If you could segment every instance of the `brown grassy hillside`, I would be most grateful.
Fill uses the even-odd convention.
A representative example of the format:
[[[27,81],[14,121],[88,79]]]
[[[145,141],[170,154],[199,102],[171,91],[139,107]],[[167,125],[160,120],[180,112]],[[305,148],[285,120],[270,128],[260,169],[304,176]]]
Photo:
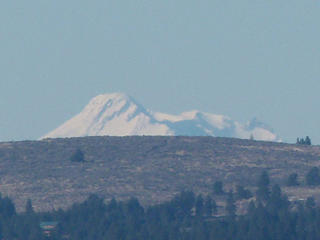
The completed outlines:
[[[226,138],[202,137],[92,137],[61,139],[48,139],[40,141],[6,142],[0,144],[0,190],[2,194],[11,196],[21,210],[29,197],[37,210],[42,210],[69,206],[74,201],[81,201],[91,193],[96,193],[108,199],[114,197],[123,199],[132,196],[137,196],[145,205],[163,201],[170,198],[176,193],[184,189],[192,190],[196,192],[211,193],[213,182],[220,179],[226,184],[226,188],[230,188],[237,184],[247,185],[253,187],[257,177],[263,169],[267,169],[274,182],[283,183],[289,174],[295,172],[299,174],[299,180],[303,181],[304,176],[311,167],[320,165],[320,147],[268,142],[264,142]],[[285,189],[293,197],[304,197],[311,193],[318,194],[318,188],[294,187]],[[70,157],[77,149],[81,149],[85,155],[85,162],[71,162]]]

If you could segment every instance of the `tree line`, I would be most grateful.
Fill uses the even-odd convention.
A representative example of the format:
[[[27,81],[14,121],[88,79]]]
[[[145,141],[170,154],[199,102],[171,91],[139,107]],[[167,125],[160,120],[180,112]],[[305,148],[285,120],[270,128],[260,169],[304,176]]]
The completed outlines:
[[[191,191],[182,191],[169,201],[144,208],[136,198],[131,198],[126,201],[118,201],[114,199],[106,203],[103,198],[93,194],[85,201],[81,203],[76,203],[66,210],[58,210],[47,212],[37,212],[33,210],[32,202],[28,200],[24,212],[18,214],[13,203],[8,197],[0,197],[0,239],[12,240],[17,239],[27,240],[44,239],[60,240],[64,239],[91,240],[138,240],[142,239],[163,240],[230,240],[234,239],[243,240],[301,240],[320,239],[320,209],[317,205],[314,198],[310,197],[303,201],[290,202],[278,184],[272,185],[267,171],[263,171],[257,180],[256,187],[254,193],[244,186],[238,185],[233,189],[225,190],[221,181],[217,181],[213,184],[212,195],[197,194]],[[247,208],[245,214],[239,214],[237,210],[238,204],[242,199],[247,199]],[[48,232],[41,228],[44,223],[57,222],[56,226]],[[224,199],[224,204],[218,206],[214,198]]]
[[[305,145],[312,145],[311,140],[309,136],[304,137],[306,138],[301,137],[303,138],[297,138],[296,144]]]

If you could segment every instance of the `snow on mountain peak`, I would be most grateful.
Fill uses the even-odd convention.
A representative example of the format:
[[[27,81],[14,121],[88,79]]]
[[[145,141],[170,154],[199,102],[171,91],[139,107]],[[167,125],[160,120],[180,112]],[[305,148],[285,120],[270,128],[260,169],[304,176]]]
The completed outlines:
[[[244,138],[249,138],[252,136],[257,140],[279,141],[279,139],[270,128],[261,122],[255,119],[243,125],[226,116],[202,112],[195,110],[181,113],[180,115],[175,115],[157,112],[153,113],[138,103],[131,97],[123,93],[113,93],[109,94],[102,94],[95,97],[90,101],[80,113],[66,122],[56,129],[41,138],[71,137],[90,136],[99,136],[106,135],[115,136],[138,135],[176,135],[199,136],[214,136]]]
[[[128,101],[132,100],[132,98],[124,93],[119,92],[119,93],[101,94],[91,99],[92,100],[88,103],[97,104],[102,104],[106,103],[106,102],[111,100],[112,101]]]
[[[97,96],[93,98],[85,108],[84,111],[99,110],[107,110],[107,108],[110,112],[110,107],[116,107],[114,106],[121,107],[123,106],[130,101],[130,97],[125,94],[121,93],[113,93],[111,94],[102,94]],[[116,109],[114,110],[119,110],[117,109]]]
[[[170,131],[166,125],[158,123],[154,120],[152,115],[142,106],[136,102],[133,98],[122,93],[114,93],[110,94],[104,94],[94,97],[80,113],[56,129],[41,138],[69,137],[86,136],[93,136],[110,135],[115,136],[138,135],[166,135],[170,134]]]

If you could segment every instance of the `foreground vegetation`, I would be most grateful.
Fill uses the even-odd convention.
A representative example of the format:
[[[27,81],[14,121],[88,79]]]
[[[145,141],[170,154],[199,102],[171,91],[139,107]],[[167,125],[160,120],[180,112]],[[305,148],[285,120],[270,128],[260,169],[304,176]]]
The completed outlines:
[[[320,187],[309,183],[304,177],[312,167],[319,167],[320,146],[311,146],[303,144],[289,144],[227,138],[203,137],[136,136],[126,137],[90,137],[63,139],[48,139],[40,141],[31,141],[0,143],[0,192],[12,198],[19,212],[24,210],[27,199],[32,199],[32,204],[37,211],[50,211],[53,207],[66,209],[76,202],[84,202],[91,193],[97,193],[107,199],[114,197],[118,200],[126,200],[132,196],[137,197],[142,205],[147,206],[158,204],[172,199],[177,193],[185,189],[191,190],[197,194],[201,193],[205,196],[212,193],[213,182],[221,180],[227,190],[238,183],[254,189],[254,183],[263,169],[267,170],[272,178],[271,182],[295,187],[283,188],[290,198],[303,199],[312,194],[320,197]],[[286,181],[291,174],[290,181]]]
[[[209,196],[197,195],[190,191],[183,191],[171,200],[163,203],[144,208],[140,204],[138,200],[134,198],[124,201],[111,200],[106,204],[103,199],[96,195],[92,195],[82,203],[73,204],[70,209],[38,213],[33,210],[31,201],[27,202],[24,213],[16,213],[14,203],[7,197],[0,197],[0,239],[54,239],[101,240],[105,239],[124,240],[142,239],[165,240],[193,239],[202,240],[206,239],[221,240],[235,239],[242,240],[275,240],[305,240],[320,239],[320,208],[316,206],[314,199],[310,196],[306,201],[290,202],[285,194],[283,194],[279,185],[270,186],[270,181],[268,173],[264,171],[257,181],[257,189],[253,196],[245,187],[237,186],[234,192],[224,192],[219,182],[214,185],[217,194],[225,198],[224,210],[219,212],[215,201]],[[246,198],[249,203],[245,214],[237,214],[236,202]],[[48,230],[43,227],[45,223],[49,226],[51,222],[53,227]]]

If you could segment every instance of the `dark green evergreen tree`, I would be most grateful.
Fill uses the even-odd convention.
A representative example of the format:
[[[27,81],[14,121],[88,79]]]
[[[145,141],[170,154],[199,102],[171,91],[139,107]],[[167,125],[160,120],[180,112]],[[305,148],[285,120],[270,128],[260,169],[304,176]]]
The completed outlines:
[[[195,204],[196,197],[192,191],[182,191],[181,193],[172,200],[172,204],[175,209],[173,210],[176,214],[178,218],[183,218],[187,217],[191,215],[191,211]]]
[[[223,185],[222,181],[216,181],[213,186],[213,193],[216,195],[222,195],[224,194]]]
[[[257,199],[260,201],[267,201],[269,198],[270,192],[269,187],[270,181],[268,173],[264,170],[260,176],[258,180],[258,184],[257,185],[258,189],[256,193]]]
[[[236,207],[234,197],[232,191],[230,191],[227,195],[226,205],[225,209],[228,216],[233,217],[236,215]]]
[[[298,179],[298,175],[297,173],[293,173],[289,175],[287,180],[286,183],[287,186],[298,186],[299,184]]]
[[[236,217],[236,203],[232,192],[227,193],[225,216],[210,218],[214,200],[208,196],[203,200],[201,194],[195,198],[194,192],[183,192],[170,201],[150,206],[146,211],[135,197],[127,201],[118,201],[114,199],[106,204],[103,199],[96,195],[92,195],[82,203],[75,203],[68,209],[43,213],[25,214],[25,212],[31,212],[32,206],[31,200],[26,205],[26,211],[22,213],[16,213],[14,203],[8,198],[0,198],[0,239],[45,240],[62,240],[67,239],[90,240],[98,239],[119,240],[143,240],[147,239],[160,240],[189,240],[193,239],[200,240],[283,240],[315,240],[320,239],[320,210],[313,197],[309,197],[304,204],[300,203],[292,203],[293,207],[289,206],[289,202],[279,185],[274,185],[267,201],[250,201],[247,213]],[[40,227],[40,222],[54,222],[58,223],[49,236],[45,236]],[[197,217],[187,213],[180,217],[183,211],[190,211],[195,208]]]
[[[286,210],[289,206],[289,202],[286,197],[282,195],[282,192],[280,186],[277,184],[275,184],[272,188],[272,189],[269,200],[268,199],[267,205],[269,212],[274,216],[278,214],[281,209]]]
[[[297,142],[297,144],[306,145],[311,145],[311,140],[309,136],[306,136],[305,140],[304,138],[297,138],[296,144]]]
[[[306,178],[306,184],[310,186],[313,186],[320,185],[320,180],[319,169],[316,167],[314,167],[310,169],[305,178]]]
[[[305,142],[304,138],[297,138],[297,142],[295,143],[303,145],[305,144]]]
[[[211,216],[217,214],[217,205],[215,200],[213,199],[208,195],[205,200],[204,205],[204,211],[206,216]]]
[[[195,204],[196,216],[203,216],[204,214],[204,201],[202,196],[201,194],[197,196],[196,202]]]
[[[306,208],[311,209],[315,207],[316,205],[314,197],[308,197],[305,203]]]
[[[247,210],[247,213],[249,217],[253,217],[253,216],[255,212],[256,208],[255,204],[253,200],[252,199],[249,203]]]
[[[34,209],[33,208],[31,199],[28,199],[26,204],[25,211],[26,214],[34,214]]]
[[[12,217],[17,214],[16,213],[15,206],[11,199],[8,197],[1,198],[0,196],[0,216],[5,217],[3,218],[8,218]]]
[[[240,200],[241,199],[248,199],[252,197],[252,193],[247,189],[246,190],[243,186],[239,185],[236,185],[236,199]]]
[[[311,140],[308,135],[307,137],[306,135],[305,142],[306,145],[311,145]]]

